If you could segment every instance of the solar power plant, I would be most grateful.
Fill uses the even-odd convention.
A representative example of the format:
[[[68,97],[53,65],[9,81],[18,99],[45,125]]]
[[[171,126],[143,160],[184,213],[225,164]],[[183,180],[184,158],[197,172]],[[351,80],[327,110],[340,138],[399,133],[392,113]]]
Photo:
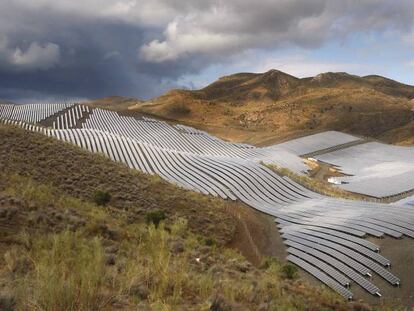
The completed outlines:
[[[369,142],[367,143],[358,145],[332,152],[316,156],[318,160],[334,165],[344,173],[352,176],[338,177],[336,179],[344,183],[337,186],[343,189],[349,191],[363,194],[379,198],[391,196],[410,191],[414,189],[414,147],[394,146],[376,142]]]
[[[285,150],[289,151],[298,156],[302,156],[318,151],[336,147],[341,146],[352,143],[360,142],[362,140],[360,138],[347,134],[335,131],[327,131],[324,132],[299,138],[295,139],[269,147],[274,149],[281,150]]]
[[[61,107],[59,112],[56,107],[29,105],[14,107],[7,105],[0,106],[0,117],[3,123],[11,124],[73,144],[94,153],[101,153],[111,159],[148,174],[155,174],[180,187],[208,195],[230,200],[238,200],[258,210],[274,217],[288,250],[287,260],[300,267],[347,299],[353,299],[353,287],[360,287],[375,296],[381,296],[381,290],[375,283],[375,278],[382,278],[392,286],[399,286],[401,281],[392,271],[393,263],[379,253],[379,246],[365,239],[368,235],[378,237],[389,236],[395,238],[414,237],[414,210],[410,204],[388,204],[332,198],[313,192],[285,176],[280,176],[261,162],[279,165],[287,164],[300,170],[301,162],[296,162],[297,154],[285,150],[291,157],[286,157],[281,163],[277,148],[257,148],[253,146],[226,142],[201,131],[186,126],[176,125],[148,118],[139,119],[119,115],[115,112],[75,104]],[[355,141],[348,136],[339,135],[340,139],[336,144],[332,141],[324,145],[295,151],[299,153],[310,152],[316,148],[328,148]],[[43,126],[37,120],[51,118],[53,126]],[[368,147],[368,143],[352,147]],[[338,135],[333,132],[326,137],[332,137]]]
[[[64,102],[60,103],[51,103],[47,104],[45,103],[22,105],[0,104],[0,118],[21,121],[36,123],[41,121],[73,105],[73,102]]]

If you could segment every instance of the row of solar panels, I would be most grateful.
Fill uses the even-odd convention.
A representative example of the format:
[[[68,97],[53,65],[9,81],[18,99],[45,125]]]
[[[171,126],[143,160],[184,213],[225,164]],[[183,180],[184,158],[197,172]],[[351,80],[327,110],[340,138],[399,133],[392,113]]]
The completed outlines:
[[[114,133],[131,138],[162,148],[202,155],[223,156],[234,158],[248,159],[257,162],[262,161],[288,167],[295,172],[300,173],[307,170],[307,167],[300,158],[292,154],[285,152],[278,157],[275,153],[265,148],[258,148],[245,144],[238,144],[226,142],[201,131],[192,130],[188,127],[178,126],[173,126],[165,122],[150,119],[138,120],[132,117],[119,116],[116,112],[99,109],[94,109],[93,113],[83,126],[85,128],[97,129]]]
[[[89,112],[89,107],[85,105],[81,105],[77,104],[72,106],[67,109],[61,114],[57,116],[55,121],[53,121],[53,123],[52,127],[55,129],[63,129],[74,128],[78,127],[78,124],[79,120],[83,119]]]
[[[73,103],[59,103],[57,104],[36,104],[18,105],[8,104],[0,105],[0,118],[35,123],[39,122],[69,107],[73,105]]]
[[[179,131],[174,127],[165,122],[162,122],[151,119],[139,120],[131,117],[119,116],[116,112],[99,109],[95,109],[90,118],[85,123],[84,128],[90,128],[108,131],[128,137],[138,139],[158,147],[178,151],[183,151],[198,154],[206,154],[222,156],[239,157],[247,157],[257,154],[245,148],[235,145],[216,139],[209,135],[201,134],[196,135],[184,133]]]

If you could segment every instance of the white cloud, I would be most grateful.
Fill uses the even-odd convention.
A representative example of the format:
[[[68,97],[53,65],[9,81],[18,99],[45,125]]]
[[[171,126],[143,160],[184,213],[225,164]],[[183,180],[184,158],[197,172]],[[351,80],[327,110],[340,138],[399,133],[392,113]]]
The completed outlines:
[[[48,43],[42,44],[38,42],[32,42],[26,50],[19,47],[14,48],[9,46],[9,40],[4,36],[0,36],[0,60],[3,60],[4,65],[13,70],[46,70],[53,67],[59,63],[61,53],[59,45],[52,43]]]
[[[35,69],[46,70],[55,66],[59,62],[60,58],[60,47],[56,44],[52,43],[48,43],[43,45],[37,42],[32,42],[29,47],[26,51],[22,51],[19,47],[15,49],[12,58],[12,63],[20,68],[27,69]]]
[[[164,33],[166,40],[164,41],[154,40],[142,47],[139,52],[140,57],[146,61],[153,62],[161,62],[175,60],[188,53],[214,53],[223,52],[223,49],[229,49],[240,44],[244,37],[241,35],[207,32],[202,29],[193,28],[190,32],[179,30],[180,24],[176,21],[170,23]]]

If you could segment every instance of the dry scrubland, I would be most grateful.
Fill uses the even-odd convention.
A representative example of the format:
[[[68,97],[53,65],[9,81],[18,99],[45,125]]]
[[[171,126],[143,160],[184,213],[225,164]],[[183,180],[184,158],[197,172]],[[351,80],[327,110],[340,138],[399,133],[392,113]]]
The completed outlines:
[[[271,257],[263,260],[261,265],[254,266],[228,245],[236,245],[238,221],[229,210],[239,207],[236,203],[229,203],[179,189],[153,177],[132,171],[98,155],[93,155],[59,141],[9,126],[0,126],[0,286],[0,310],[147,310],[371,310],[367,306],[357,303],[349,304],[323,287],[312,287],[295,278],[295,269]],[[111,196],[107,202],[104,196],[97,196],[97,189]]]
[[[414,111],[414,88],[383,77],[375,76],[358,77],[344,73],[325,73],[312,78],[299,79],[279,71],[273,70],[263,74],[242,73],[223,77],[203,89],[194,91],[184,90],[173,90],[159,97],[143,103],[138,103],[130,106],[128,112],[145,113],[186,124],[209,131],[212,134],[231,141],[241,141],[261,145],[266,145],[295,137],[326,130],[337,130],[359,135],[382,139],[390,143],[409,145],[413,143],[414,131],[413,123]],[[124,110],[123,106],[116,108],[116,99],[112,108]]]

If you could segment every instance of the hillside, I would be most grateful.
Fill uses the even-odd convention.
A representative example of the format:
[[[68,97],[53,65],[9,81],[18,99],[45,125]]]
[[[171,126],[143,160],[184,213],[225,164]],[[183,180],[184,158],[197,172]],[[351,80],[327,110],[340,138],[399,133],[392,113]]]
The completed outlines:
[[[336,130],[358,135],[385,139],[391,143],[410,143],[409,135],[413,134],[410,125],[414,115],[414,87],[379,76],[371,76],[361,77],[344,73],[324,73],[313,77],[300,79],[276,70],[272,70],[263,74],[243,73],[223,77],[202,89],[193,91],[187,90],[173,90],[159,97],[138,105],[129,107],[129,113],[134,112],[147,113],[162,118],[174,120],[207,130],[211,133],[229,140],[249,142],[261,145],[324,130]]]
[[[91,101],[88,102],[88,105],[94,108],[102,108],[116,110],[126,110],[130,107],[139,106],[144,101],[137,100],[139,99],[117,96],[113,96],[109,97],[98,99]]]
[[[256,310],[302,309],[313,310],[364,310],[369,308],[359,303],[348,304],[332,293],[318,287],[311,287],[296,278],[291,266],[270,258],[259,268],[253,266],[226,245],[245,245],[240,236],[238,220],[228,211],[238,208],[244,210],[242,205],[211,198],[177,188],[157,178],[136,172],[101,156],[88,153],[66,143],[10,126],[0,125],[0,171],[0,278],[2,286],[0,290],[0,310],[138,310]],[[111,194],[106,205],[97,199],[96,190]],[[157,220],[165,217],[165,221],[156,226]]]

